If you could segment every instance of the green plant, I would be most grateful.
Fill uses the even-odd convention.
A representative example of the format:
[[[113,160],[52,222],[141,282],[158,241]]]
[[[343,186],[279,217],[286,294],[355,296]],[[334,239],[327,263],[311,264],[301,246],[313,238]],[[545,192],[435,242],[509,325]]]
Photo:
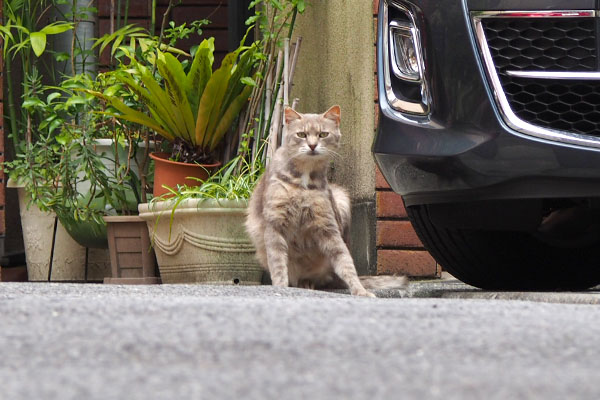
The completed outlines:
[[[203,181],[198,180],[198,186],[186,186],[175,188],[169,188],[169,192],[162,196],[152,199],[151,204],[160,201],[169,201],[173,202],[173,206],[170,210],[169,235],[170,240],[172,225],[176,210],[183,201],[190,199],[241,200],[248,200],[263,171],[263,166],[261,162],[257,160],[257,165],[250,165],[246,159],[239,155],[231,160],[224,166]],[[160,215],[155,223],[158,224]]]
[[[14,161],[5,163],[5,168],[13,178],[24,184],[27,193],[40,209],[54,211],[62,220],[82,221],[91,220],[102,225],[102,216],[108,213],[127,213],[142,201],[143,186],[139,176],[133,173],[132,168],[135,152],[141,151],[138,147],[140,135],[125,125],[117,125],[103,114],[91,112],[102,108],[102,103],[97,98],[82,91],[85,88],[101,89],[106,81],[92,79],[89,75],[81,74],[65,80],[58,86],[42,86],[40,80],[34,77],[30,78],[30,88],[23,103],[29,114],[38,118],[41,122],[27,128],[35,138],[28,146],[27,151],[18,153]],[[96,139],[113,137],[114,157],[95,151]],[[137,169],[143,171],[145,166],[140,164]]]
[[[177,196],[177,202],[190,198],[208,198],[220,200],[237,200],[249,198],[259,178],[263,171],[262,165],[250,165],[247,160],[239,156],[237,156],[213,174],[207,179],[203,181],[198,180],[198,186],[187,186],[169,189],[169,193],[156,200],[171,198],[175,195]]]
[[[3,57],[5,69],[5,80],[7,87],[7,107],[5,108],[9,122],[9,135],[18,151],[24,151],[24,140],[19,134],[19,130],[26,126],[28,116],[27,111],[23,112],[20,105],[15,102],[15,93],[19,93],[22,87],[24,93],[29,92],[29,81],[26,79],[34,74],[46,74],[53,82],[58,79],[51,63],[47,63],[43,55],[48,52],[47,40],[48,36],[57,35],[73,29],[73,23],[64,21],[57,21],[44,26],[42,22],[56,6],[65,2],[65,0],[4,0],[3,5],[3,22],[0,26],[0,37],[3,43]],[[15,75],[14,66],[15,59],[18,59],[21,73]],[[22,76],[22,81],[14,80],[16,76]]]
[[[281,105],[283,98],[279,95],[284,89],[283,75],[285,64],[282,60],[285,40],[291,40],[297,15],[305,12],[308,0],[254,0],[250,3],[249,8],[254,7],[256,13],[246,21],[246,25],[254,25],[260,36],[260,50],[257,56],[260,60],[256,70],[256,81],[247,110],[241,122],[238,154],[250,158],[250,164],[255,165],[259,159],[264,164],[267,160],[267,153],[274,150],[277,140],[271,137],[273,125],[277,125],[277,116],[282,110]],[[264,145],[269,139],[271,143]]]
[[[185,159],[181,156],[175,157],[185,162],[206,162],[215,157],[213,153],[235,120],[241,109],[245,105],[252,90],[253,81],[251,77],[255,60],[256,45],[241,46],[235,51],[226,55],[220,67],[213,74],[212,67],[214,59],[214,38],[203,40],[197,49],[187,74],[184,70],[184,65],[173,54],[156,49],[156,53],[152,52],[142,52],[147,58],[140,62],[136,57],[137,53],[132,53],[126,48],[120,48],[130,57],[130,64],[125,67],[125,73],[118,73],[114,76],[135,94],[139,102],[147,108],[148,114],[127,105],[119,98],[92,91],[88,92],[104,100],[118,112],[110,114],[116,118],[140,124],[156,132],[169,141],[185,142],[193,150],[185,152],[193,155],[195,159]],[[148,65],[156,65],[158,74],[154,73]]]
[[[195,187],[186,187],[172,188],[166,196],[175,198],[177,202],[191,197],[200,198],[213,198],[234,199],[249,198],[258,178],[264,170],[269,142],[270,129],[277,102],[280,98],[271,95],[280,91],[283,87],[283,62],[277,70],[276,54],[282,50],[282,40],[291,38],[297,14],[305,12],[306,2],[302,0],[279,1],[275,0],[259,0],[251,2],[250,7],[255,7],[255,15],[246,22],[249,26],[255,23],[262,39],[255,43],[256,48],[254,58],[260,61],[252,78],[248,77],[244,80],[252,90],[248,107],[239,119],[239,136],[231,139],[234,150],[231,161],[204,182]]]

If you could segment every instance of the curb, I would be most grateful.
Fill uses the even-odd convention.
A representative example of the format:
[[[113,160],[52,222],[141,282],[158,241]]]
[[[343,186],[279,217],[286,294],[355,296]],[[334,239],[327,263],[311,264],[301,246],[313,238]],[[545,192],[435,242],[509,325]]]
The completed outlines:
[[[397,289],[375,290],[372,292],[379,298],[389,299],[400,298],[425,298],[448,299],[493,300],[527,301],[532,302],[554,303],[563,304],[600,304],[600,287],[591,288],[587,291],[573,292],[521,292],[485,291],[471,286],[454,279],[444,279],[442,280],[432,280],[410,281],[407,287],[403,289]],[[347,290],[342,293],[349,293]]]

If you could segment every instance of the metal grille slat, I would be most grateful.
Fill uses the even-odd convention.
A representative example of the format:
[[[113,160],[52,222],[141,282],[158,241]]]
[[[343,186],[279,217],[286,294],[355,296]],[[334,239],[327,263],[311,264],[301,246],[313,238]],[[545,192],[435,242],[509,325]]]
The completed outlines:
[[[598,16],[573,16],[530,18],[523,12],[523,16],[509,17],[505,15],[487,16],[480,19],[488,51],[499,83],[495,88],[502,90],[507,102],[515,116],[526,124],[548,130],[547,136],[562,141],[571,141],[566,135],[572,134],[574,144],[586,137],[597,142],[600,138],[600,82],[595,75],[600,76],[597,29]],[[523,126],[527,132],[531,129],[519,124],[518,120],[510,126]],[[539,131],[531,132],[537,136]],[[504,112],[505,117],[511,113]]]
[[[596,56],[595,23],[595,18],[545,18],[541,19],[515,18],[490,18],[482,21],[490,52],[501,76],[507,69],[520,70],[584,71],[596,70],[597,65]]]

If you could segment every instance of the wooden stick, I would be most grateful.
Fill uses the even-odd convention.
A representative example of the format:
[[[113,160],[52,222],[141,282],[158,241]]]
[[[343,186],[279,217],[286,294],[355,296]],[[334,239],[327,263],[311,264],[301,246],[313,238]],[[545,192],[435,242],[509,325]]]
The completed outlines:
[[[289,106],[289,91],[290,89],[288,85],[289,81],[289,71],[290,65],[289,67],[290,49],[290,42],[289,38],[284,38],[284,57],[283,61],[284,65],[283,74],[283,84],[284,88],[283,95],[283,103],[284,107]]]
[[[272,119],[270,128],[268,144],[268,157],[267,162],[272,158],[278,146],[278,137],[281,112],[281,99],[283,94],[281,84],[278,89],[276,98],[275,105],[271,118]],[[278,74],[279,69],[280,69],[283,57],[283,53],[280,49],[278,53],[277,66],[273,74]],[[274,79],[275,84],[277,84],[277,78]]]
[[[289,86],[290,94],[293,87],[293,79],[297,62],[298,60],[299,53],[302,40],[302,37],[298,37],[295,44],[292,59],[289,76]]]

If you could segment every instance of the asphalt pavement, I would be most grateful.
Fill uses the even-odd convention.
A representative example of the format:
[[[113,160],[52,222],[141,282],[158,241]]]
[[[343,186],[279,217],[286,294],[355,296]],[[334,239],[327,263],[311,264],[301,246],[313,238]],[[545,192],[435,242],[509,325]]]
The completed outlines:
[[[563,304],[519,300],[445,298],[460,293],[474,297],[487,294],[453,281],[412,283],[406,291],[377,294],[394,298],[356,298],[345,294],[269,287],[221,287],[193,285],[130,286],[46,283],[0,283],[0,400],[63,399],[485,399],[599,399],[600,349],[595,343],[600,334],[600,309],[594,304]]]

